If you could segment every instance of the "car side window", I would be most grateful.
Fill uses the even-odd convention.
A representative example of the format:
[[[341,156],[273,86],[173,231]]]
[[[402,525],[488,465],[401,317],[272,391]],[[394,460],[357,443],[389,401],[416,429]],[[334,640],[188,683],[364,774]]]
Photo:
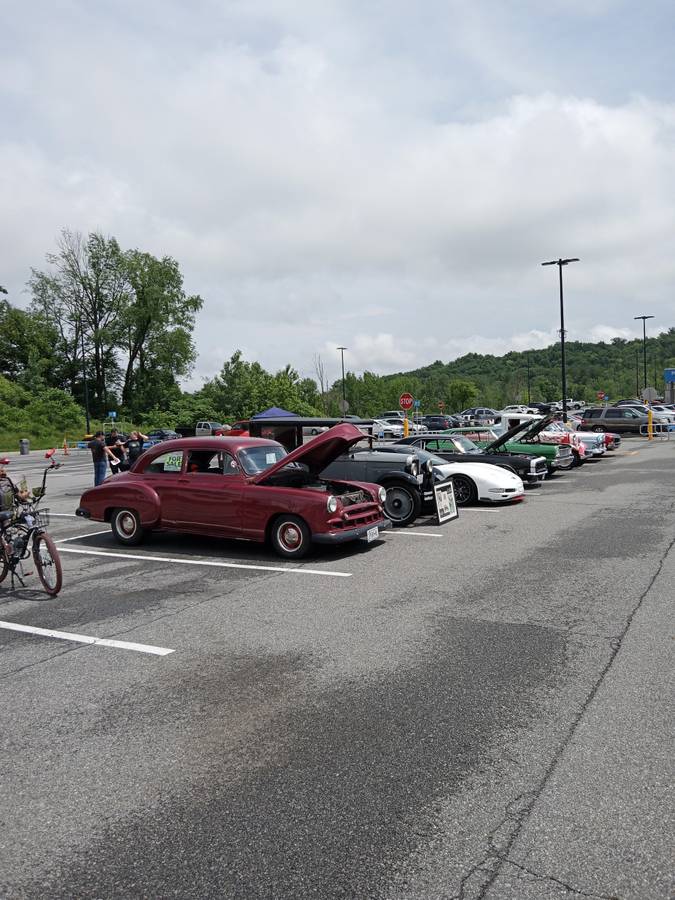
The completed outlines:
[[[228,453],[220,451],[214,453],[212,450],[194,450],[188,452],[187,472],[189,474],[231,475],[239,473],[239,468],[232,456]]]
[[[150,464],[145,467],[144,472],[150,474],[176,474],[181,472],[183,460],[183,450],[163,454],[155,458]]]
[[[616,410],[608,409],[606,413],[606,418],[618,418],[622,417],[623,414],[621,410]]]

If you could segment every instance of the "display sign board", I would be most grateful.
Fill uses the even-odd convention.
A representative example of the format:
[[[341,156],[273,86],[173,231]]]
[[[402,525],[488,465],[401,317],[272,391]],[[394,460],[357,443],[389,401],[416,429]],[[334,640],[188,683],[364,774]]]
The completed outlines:
[[[438,523],[442,524],[453,519],[458,518],[458,512],[456,504],[452,479],[447,480],[434,485],[434,493]]]
[[[402,393],[399,399],[399,404],[401,409],[405,410],[409,410],[413,407],[414,401],[412,394],[408,393]]]
[[[117,418],[117,412],[115,411],[109,411],[107,415],[109,419],[111,419],[113,420]]]
[[[675,383],[675,369],[670,368],[664,370],[664,379],[666,383]]]

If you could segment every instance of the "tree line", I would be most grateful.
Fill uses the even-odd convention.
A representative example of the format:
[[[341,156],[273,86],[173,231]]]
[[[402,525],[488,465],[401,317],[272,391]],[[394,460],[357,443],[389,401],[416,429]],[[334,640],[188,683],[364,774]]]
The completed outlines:
[[[257,362],[248,362],[237,349],[219,371],[197,391],[182,391],[180,384],[192,370],[196,355],[192,334],[203,298],[185,292],[179,263],[168,255],[161,258],[137,249],[122,249],[116,239],[94,232],[84,236],[66,229],[60,233],[55,252],[46,255],[46,269],[32,269],[28,283],[29,305],[23,310],[0,296],[0,441],[8,447],[19,432],[44,440],[47,432],[83,432],[85,393],[93,420],[101,420],[114,408],[123,420],[145,428],[172,427],[205,419],[229,421],[247,417],[269,406],[279,406],[301,415],[340,416],[343,381],[329,382],[322,357],[314,356],[314,377],[302,377],[291,364],[272,374]],[[439,360],[415,370],[387,375],[346,372],[344,389],[350,412],[369,418],[397,406],[400,394],[411,392],[424,412],[456,412],[476,404],[500,408],[508,403],[560,399],[560,345],[497,356],[470,353],[447,364]],[[567,342],[568,396],[593,402],[600,389],[614,399],[636,395],[643,386],[642,340],[616,338],[609,342]],[[647,341],[648,382],[661,390],[663,368],[675,366],[675,327]]]

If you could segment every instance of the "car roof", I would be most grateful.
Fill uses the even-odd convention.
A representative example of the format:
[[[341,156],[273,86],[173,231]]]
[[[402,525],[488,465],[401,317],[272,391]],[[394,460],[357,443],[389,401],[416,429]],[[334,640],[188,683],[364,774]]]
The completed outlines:
[[[205,436],[203,437],[186,437],[163,442],[155,448],[160,451],[159,455],[185,449],[204,450],[210,450],[214,453],[220,450],[226,450],[233,454],[240,450],[258,446],[278,445],[277,441],[261,438],[255,438],[244,436],[225,437],[215,436]]]

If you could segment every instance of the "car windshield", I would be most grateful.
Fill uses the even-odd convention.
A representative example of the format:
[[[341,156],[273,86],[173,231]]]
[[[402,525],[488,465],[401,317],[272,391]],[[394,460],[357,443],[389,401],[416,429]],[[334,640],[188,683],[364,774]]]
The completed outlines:
[[[278,445],[264,445],[260,446],[251,447],[239,451],[238,456],[239,461],[244,471],[249,475],[255,475],[273,466],[287,455],[286,450],[282,447]]]
[[[466,453],[478,453],[482,452],[472,440],[462,435],[454,435],[452,441],[452,442],[459,451]]]

